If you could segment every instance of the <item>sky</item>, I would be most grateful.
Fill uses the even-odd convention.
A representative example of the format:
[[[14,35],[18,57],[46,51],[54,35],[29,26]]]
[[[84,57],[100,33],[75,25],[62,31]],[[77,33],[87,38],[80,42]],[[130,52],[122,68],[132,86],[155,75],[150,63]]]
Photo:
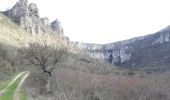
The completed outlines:
[[[64,30],[64,34],[69,37],[72,41],[76,41],[80,42],[91,43],[103,44],[108,43],[119,41],[149,34],[154,33],[164,28],[170,24],[170,0],[28,0],[29,2],[33,2],[37,4],[41,17],[48,17],[52,21],[56,19],[60,20],[62,26]],[[5,10],[13,6],[18,0],[0,0],[0,11]]]

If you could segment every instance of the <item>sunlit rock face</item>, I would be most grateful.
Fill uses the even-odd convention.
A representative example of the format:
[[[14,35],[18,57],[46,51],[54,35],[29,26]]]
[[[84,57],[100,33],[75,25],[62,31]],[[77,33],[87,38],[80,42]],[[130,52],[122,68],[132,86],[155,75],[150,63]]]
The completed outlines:
[[[88,44],[76,42],[75,45],[79,47],[77,48],[83,49],[89,52],[87,53],[93,58],[97,58],[105,60],[110,62],[111,63],[115,64],[118,63],[122,63],[126,61],[130,60],[131,56],[131,53],[127,51],[130,49],[129,47],[124,45],[120,42],[121,43],[109,44],[102,45],[98,44]]]
[[[5,12],[6,15],[10,17],[24,29],[28,32],[32,34],[40,33],[40,28],[41,22],[39,18],[39,13],[38,9],[36,5],[32,3],[30,4],[29,5],[27,0],[18,0],[20,1],[16,3],[13,8]]]
[[[170,68],[169,66],[170,64],[170,26],[168,26],[168,27],[154,34],[152,34],[145,36],[135,38],[118,42],[101,45],[99,44],[91,44],[79,43],[75,43],[76,46],[87,51],[90,56],[94,58],[102,59],[111,63],[114,65],[120,66],[123,67],[133,67],[137,68],[152,67],[159,69],[158,67],[162,67],[163,65],[163,69],[165,69]]]
[[[29,9],[28,7],[29,11],[29,16],[34,16],[39,17],[39,13],[37,5],[33,3],[32,3],[30,4],[29,5]]]
[[[13,8],[9,10],[4,12],[4,14],[11,18],[12,20],[21,26],[21,28],[25,29],[27,32],[33,35],[38,34],[46,34],[46,32],[47,32],[45,27],[47,27],[52,29],[52,30],[55,28],[51,27],[50,27],[49,20],[48,18],[40,18],[39,11],[39,10],[36,4],[32,3],[28,4],[28,1],[26,0],[18,0],[20,1],[16,3]],[[54,31],[57,33],[55,34],[62,34],[60,33],[62,28],[61,27],[59,21],[55,21],[55,26],[53,27],[56,27]],[[63,35],[63,32],[62,33]]]
[[[42,24],[47,25],[45,26],[49,26],[49,20],[46,16],[45,18],[41,18]]]

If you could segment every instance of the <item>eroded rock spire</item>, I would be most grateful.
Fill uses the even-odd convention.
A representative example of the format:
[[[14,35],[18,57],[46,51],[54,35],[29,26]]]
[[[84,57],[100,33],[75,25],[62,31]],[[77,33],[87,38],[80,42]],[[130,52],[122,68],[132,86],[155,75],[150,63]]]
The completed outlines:
[[[13,8],[9,10],[4,12],[4,14],[8,16],[9,17],[20,26],[29,33],[33,35],[40,34],[49,33],[45,30],[48,28],[51,28],[54,32],[60,35],[63,35],[63,30],[61,26],[59,21],[57,20],[56,20],[50,24],[49,25],[49,21],[48,18],[40,18],[39,11],[39,10],[36,4],[32,3],[28,4],[28,0],[20,0],[13,6],[15,7],[11,7]]]

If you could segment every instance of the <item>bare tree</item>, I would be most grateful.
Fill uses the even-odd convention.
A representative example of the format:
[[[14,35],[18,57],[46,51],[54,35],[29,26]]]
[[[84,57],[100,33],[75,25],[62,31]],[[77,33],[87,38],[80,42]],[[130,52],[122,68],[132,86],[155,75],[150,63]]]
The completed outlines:
[[[49,46],[46,44],[42,45],[38,44],[30,44],[30,46],[28,50],[28,52],[26,56],[26,58],[29,62],[30,63],[34,65],[35,66],[37,66],[42,69],[43,73],[47,76],[47,80],[46,87],[47,92],[52,92],[50,88],[51,86],[51,81],[52,71],[57,67],[55,67],[57,63],[61,61],[67,53],[67,48],[60,47],[58,48],[53,48]]]

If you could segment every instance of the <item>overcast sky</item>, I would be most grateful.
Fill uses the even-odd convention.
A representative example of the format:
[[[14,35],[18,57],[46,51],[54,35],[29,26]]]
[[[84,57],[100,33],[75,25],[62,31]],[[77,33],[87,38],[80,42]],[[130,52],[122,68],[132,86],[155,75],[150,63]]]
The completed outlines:
[[[64,30],[64,34],[74,41],[84,42],[89,43],[108,43],[122,40],[127,39],[138,36],[142,36],[148,34],[156,32],[169,25],[170,25],[170,0],[29,0],[29,2],[33,2],[37,4],[39,8],[40,16],[43,17],[48,17],[51,21],[57,18],[59,19]],[[14,5],[17,0],[0,0],[0,11],[4,10]]]

